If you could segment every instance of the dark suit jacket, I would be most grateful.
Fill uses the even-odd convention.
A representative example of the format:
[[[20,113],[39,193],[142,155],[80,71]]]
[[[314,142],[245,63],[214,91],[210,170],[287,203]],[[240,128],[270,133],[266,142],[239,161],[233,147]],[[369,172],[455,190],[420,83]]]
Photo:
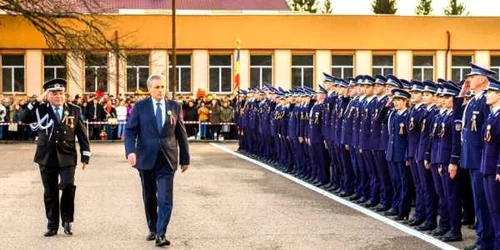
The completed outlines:
[[[51,106],[45,103],[32,102],[20,114],[20,120],[24,123],[31,123],[38,122],[36,113],[38,113],[41,120],[47,115],[54,123],[53,127],[38,131],[38,139],[37,148],[34,161],[40,165],[45,166],[56,166],[63,167],[76,166],[77,162],[77,156],[75,144],[75,135],[78,139],[81,153],[81,162],[88,163],[90,156],[90,145],[85,126],[81,118],[81,111],[78,106],[71,104],[64,104],[63,109],[63,114],[64,118],[59,122],[55,115]],[[54,159],[58,159],[58,162],[53,162]],[[57,153],[57,157],[53,156]]]
[[[166,106],[165,123],[160,134],[156,126],[156,119],[151,98],[147,99],[137,102],[133,109],[132,113],[125,129],[125,143],[126,157],[131,153],[136,153],[137,157],[137,162],[135,167],[140,170],[150,170],[154,168],[155,162],[160,150],[164,155],[172,169],[176,170],[178,164],[185,165],[190,165],[189,147],[180,104],[170,100],[166,100]],[[172,125],[170,115],[175,119]]]

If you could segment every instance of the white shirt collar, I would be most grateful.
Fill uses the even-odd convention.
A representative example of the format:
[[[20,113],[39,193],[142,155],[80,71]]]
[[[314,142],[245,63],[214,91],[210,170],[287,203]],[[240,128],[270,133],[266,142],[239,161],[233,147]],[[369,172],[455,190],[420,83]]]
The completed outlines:
[[[407,108],[402,109],[404,110],[398,111],[396,112],[400,115],[407,111]]]
[[[474,95],[475,100],[477,100],[481,99],[484,94],[484,91],[479,91],[478,93]]]
[[[500,109],[500,106],[496,106],[498,107],[491,108],[491,110],[493,114],[497,113]]]
[[[373,95],[369,97],[366,97],[368,103],[369,102],[371,101],[377,96]]]
[[[381,100],[385,98],[387,95],[385,94],[381,96],[377,96],[377,100]]]

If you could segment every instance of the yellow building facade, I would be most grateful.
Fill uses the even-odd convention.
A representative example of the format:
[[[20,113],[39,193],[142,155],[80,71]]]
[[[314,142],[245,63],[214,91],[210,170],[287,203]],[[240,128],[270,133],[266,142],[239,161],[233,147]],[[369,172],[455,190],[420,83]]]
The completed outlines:
[[[198,89],[203,89],[210,93],[227,94],[233,91],[233,72],[237,55],[236,40],[241,39],[240,62],[241,89],[261,85],[264,81],[286,89],[295,86],[310,86],[315,88],[322,78],[322,72],[329,72],[339,77],[347,77],[363,74],[371,75],[392,73],[404,79],[431,79],[444,78],[458,80],[468,72],[468,62],[474,62],[498,71],[500,63],[500,17],[374,16],[347,16],[291,14],[226,14],[184,14],[177,17],[178,78],[178,91],[184,94],[195,94]],[[44,80],[56,76],[65,76],[69,82],[69,94],[94,93],[98,88],[111,94],[126,94],[145,87],[145,77],[152,73],[172,74],[169,68],[169,56],[171,52],[171,16],[167,14],[123,15],[101,16],[108,24],[110,38],[117,32],[128,36],[121,43],[127,47],[123,52],[131,57],[119,60],[112,54],[96,50],[96,54],[105,60],[100,66],[84,60],[71,60],[71,53],[59,52],[66,59],[61,63],[54,63],[51,58],[54,52],[48,48],[42,36],[22,17],[0,15],[0,52],[1,62],[0,93],[7,95],[13,94],[28,95],[41,93]]]

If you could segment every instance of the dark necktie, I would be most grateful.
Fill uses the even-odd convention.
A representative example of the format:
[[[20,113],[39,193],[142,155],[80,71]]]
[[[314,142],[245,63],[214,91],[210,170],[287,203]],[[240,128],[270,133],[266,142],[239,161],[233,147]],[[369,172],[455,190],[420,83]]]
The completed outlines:
[[[163,126],[162,121],[162,116],[161,103],[157,102],[159,103],[156,103],[156,107],[157,106],[155,117],[156,115],[156,120],[158,131],[161,132]]]
[[[59,111],[60,108],[58,107],[56,107],[55,110],[56,117],[59,122],[61,121],[61,117]]]

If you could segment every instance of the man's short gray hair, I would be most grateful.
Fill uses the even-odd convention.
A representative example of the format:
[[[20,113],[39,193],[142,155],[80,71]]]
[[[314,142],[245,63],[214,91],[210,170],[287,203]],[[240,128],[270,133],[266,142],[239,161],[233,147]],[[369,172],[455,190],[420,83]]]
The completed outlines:
[[[166,84],[165,79],[165,77],[161,74],[153,74],[149,76],[147,80],[147,88],[150,89],[153,81],[155,80],[159,80],[164,84]]]

